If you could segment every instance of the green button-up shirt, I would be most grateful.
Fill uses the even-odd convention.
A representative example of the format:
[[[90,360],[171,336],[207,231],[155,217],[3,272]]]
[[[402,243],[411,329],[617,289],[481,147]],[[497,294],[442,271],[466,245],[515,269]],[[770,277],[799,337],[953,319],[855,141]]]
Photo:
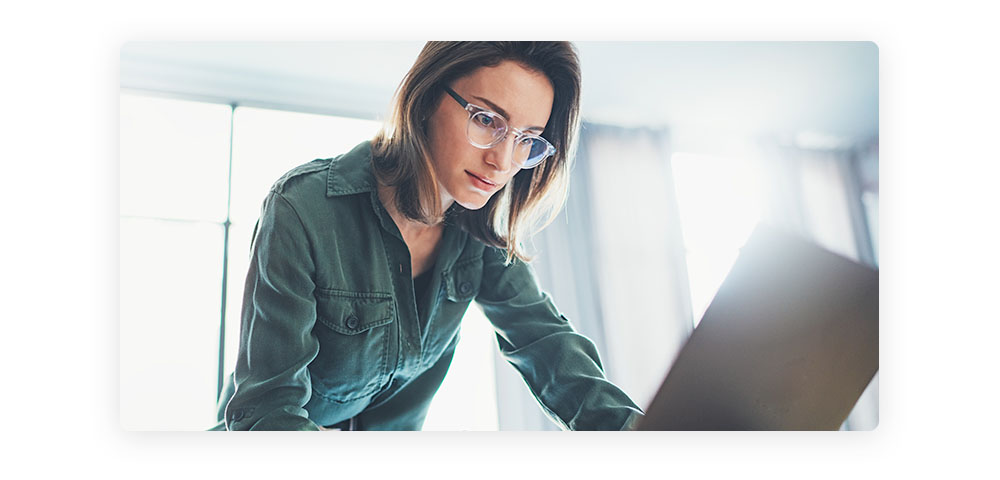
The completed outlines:
[[[369,141],[336,158],[315,160],[291,170],[273,185],[261,209],[245,286],[237,364],[220,401],[220,430],[313,430],[338,424],[366,430],[417,430],[422,426],[428,407],[452,360],[463,316],[472,301],[477,301],[495,328],[501,353],[519,372],[546,414],[563,428],[575,430],[618,430],[629,426],[641,412],[629,397],[606,379],[594,343],[577,332],[540,287],[530,266],[520,261],[504,266],[505,251],[482,244],[447,219],[426,296],[415,296],[408,246],[378,196],[372,169]]]

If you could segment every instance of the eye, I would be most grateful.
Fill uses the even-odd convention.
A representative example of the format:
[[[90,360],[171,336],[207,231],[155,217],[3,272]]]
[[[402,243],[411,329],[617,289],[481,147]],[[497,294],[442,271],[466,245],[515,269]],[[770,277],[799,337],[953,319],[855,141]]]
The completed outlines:
[[[477,123],[479,125],[483,127],[493,127],[494,123],[494,119],[490,116],[484,113],[479,114],[475,115],[474,119]]]

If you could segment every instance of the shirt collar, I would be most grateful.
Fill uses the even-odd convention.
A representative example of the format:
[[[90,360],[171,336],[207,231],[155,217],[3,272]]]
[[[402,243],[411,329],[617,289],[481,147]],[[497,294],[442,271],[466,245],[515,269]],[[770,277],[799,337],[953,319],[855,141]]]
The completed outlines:
[[[359,144],[350,151],[334,159],[329,168],[327,183],[327,197],[342,196],[367,192],[371,192],[372,207],[380,221],[382,227],[402,241],[402,236],[388,213],[382,205],[375,187],[377,185],[373,172],[371,146],[370,140]],[[447,268],[454,263],[462,251],[460,245],[464,245],[468,234],[454,224],[453,218],[461,208],[457,201],[446,211],[445,230],[441,241],[446,247],[438,253],[437,263]]]
[[[347,195],[374,191],[376,184],[372,169],[371,141],[366,141],[359,144],[350,151],[333,160],[328,170],[327,187],[327,197]]]

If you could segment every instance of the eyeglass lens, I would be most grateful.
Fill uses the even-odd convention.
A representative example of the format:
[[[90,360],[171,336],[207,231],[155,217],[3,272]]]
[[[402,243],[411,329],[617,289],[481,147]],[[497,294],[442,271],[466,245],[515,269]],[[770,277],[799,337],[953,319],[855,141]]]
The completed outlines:
[[[505,118],[490,112],[477,112],[470,119],[468,131],[469,140],[481,148],[489,148],[501,142],[508,130]],[[514,161],[524,167],[533,166],[544,159],[547,148],[546,144],[539,138],[525,137],[520,139],[514,147]]]

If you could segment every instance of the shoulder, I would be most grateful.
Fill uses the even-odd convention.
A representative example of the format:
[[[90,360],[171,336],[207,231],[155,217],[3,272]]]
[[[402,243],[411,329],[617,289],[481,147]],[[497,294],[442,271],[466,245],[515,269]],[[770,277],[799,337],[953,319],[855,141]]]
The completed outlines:
[[[369,193],[375,189],[375,183],[371,160],[370,141],[364,141],[348,152],[332,158],[317,159],[297,167],[286,173],[273,184],[271,192],[286,196],[305,196],[311,200],[320,197],[331,197],[346,196],[362,193]]]
[[[298,166],[288,171],[272,184],[270,192],[285,196],[291,196],[308,195],[312,193],[325,194],[326,188],[326,174],[334,158],[317,159]]]
[[[329,158],[314,160],[291,169],[273,183],[268,193],[269,200],[264,204],[281,203],[306,227],[315,223],[324,217],[329,215],[330,202],[326,202],[326,181],[329,165],[336,159]]]

